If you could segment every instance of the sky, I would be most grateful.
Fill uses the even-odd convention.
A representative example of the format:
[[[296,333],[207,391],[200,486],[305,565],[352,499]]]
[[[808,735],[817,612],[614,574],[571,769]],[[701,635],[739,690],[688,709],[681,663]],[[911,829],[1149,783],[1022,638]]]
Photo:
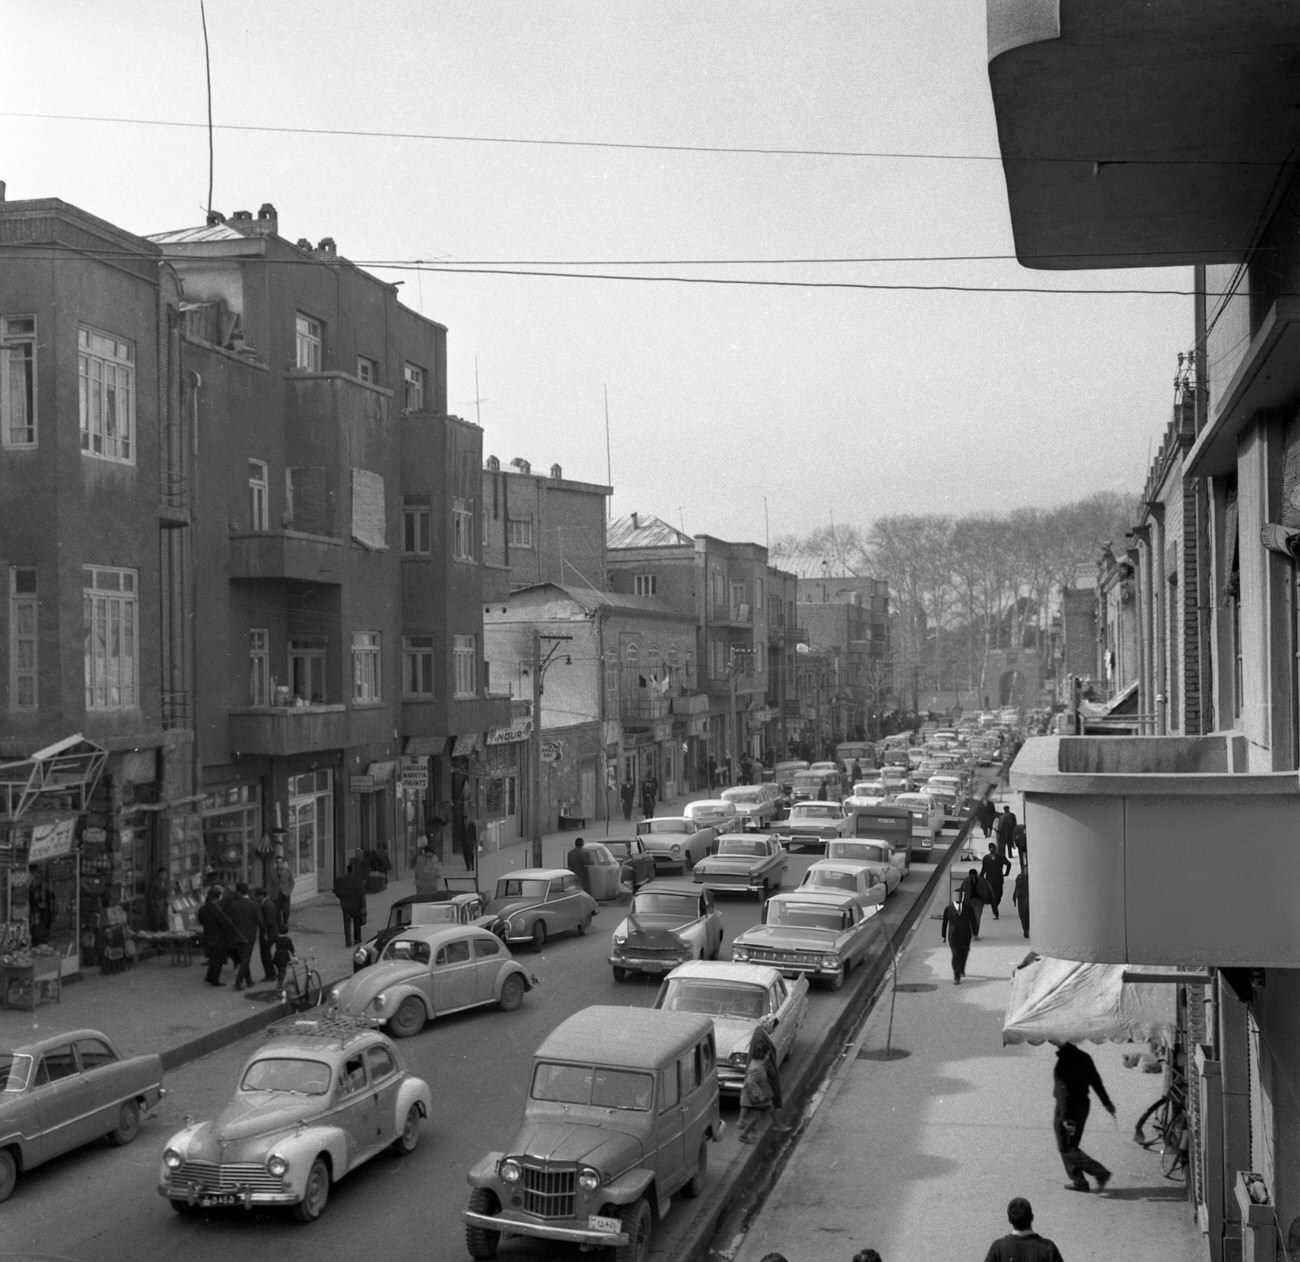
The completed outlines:
[[[983,0],[270,0],[134,0],[122,6],[96,0],[0,1],[0,172],[10,200],[55,196],[139,235],[203,223],[210,199],[203,15],[212,70],[212,207],[226,214],[273,202],[286,239],[334,237],[340,254],[401,285],[401,301],[448,327],[448,410],[483,426],[483,453],[613,487],[612,514],[653,514],[690,533],[754,542],[901,513],[981,513],[1066,503],[1101,489],[1137,493],[1171,416],[1176,358],[1193,340],[1188,269],[1069,273],[1030,271],[1015,262],[988,80]]]

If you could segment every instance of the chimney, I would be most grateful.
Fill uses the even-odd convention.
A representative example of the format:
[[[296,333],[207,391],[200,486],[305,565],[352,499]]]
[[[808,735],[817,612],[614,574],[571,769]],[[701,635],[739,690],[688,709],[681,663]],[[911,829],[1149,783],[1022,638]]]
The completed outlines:
[[[316,253],[320,258],[332,259],[336,257],[336,245],[335,240],[331,237],[325,237],[320,240],[316,248]]]
[[[632,512],[630,516],[631,517],[632,529],[635,531],[640,529],[639,516],[638,512]]]
[[[6,199],[6,182],[0,179],[0,203],[3,203]]]
[[[530,463],[525,459],[516,457],[511,459],[510,463],[520,474],[530,474],[531,470]]]
[[[296,243],[297,248],[307,252],[312,252],[312,247],[308,238],[299,238]]]
[[[237,210],[232,215],[229,221],[230,226],[243,235],[248,236],[256,235],[255,223],[251,212],[247,210]]]
[[[270,203],[263,203],[258,212],[257,216],[256,233],[263,236],[278,235],[278,217],[275,207]]]
[[[550,476],[552,479],[557,481],[562,480],[562,469],[559,463],[553,463],[550,469]]]
[[[497,472],[500,468],[500,463],[499,458],[494,455],[489,455],[486,460],[486,470],[493,472]]]
[[[225,216],[219,211],[210,210],[207,214],[206,219],[206,225],[212,227],[226,222]]]

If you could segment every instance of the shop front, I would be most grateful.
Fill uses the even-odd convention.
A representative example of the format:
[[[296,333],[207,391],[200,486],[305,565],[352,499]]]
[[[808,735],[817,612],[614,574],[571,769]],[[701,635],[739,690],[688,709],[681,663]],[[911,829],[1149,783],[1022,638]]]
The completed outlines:
[[[332,768],[326,767],[289,775],[287,786],[287,806],[282,847],[285,860],[294,878],[292,900],[294,904],[311,899],[331,886],[335,838],[335,774]]]
[[[485,755],[485,777],[480,781],[479,828],[484,844],[491,849],[498,849],[522,837],[520,784],[533,732],[532,718],[526,717],[490,730],[487,737]]]

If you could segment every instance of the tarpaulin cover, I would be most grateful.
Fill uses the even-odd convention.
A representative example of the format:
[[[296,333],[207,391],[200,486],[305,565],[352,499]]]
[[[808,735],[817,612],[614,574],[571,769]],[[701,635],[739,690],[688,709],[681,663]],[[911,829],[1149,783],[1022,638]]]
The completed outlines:
[[[1167,981],[1148,983],[1125,981],[1123,977],[1141,971],[1132,966],[1086,963],[1030,955],[1013,972],[1003,1034],[1003,1043],[1144,1042],[1155,1038],[1168,1045],[1173,1045],[1176,1015],[1176,987]]]

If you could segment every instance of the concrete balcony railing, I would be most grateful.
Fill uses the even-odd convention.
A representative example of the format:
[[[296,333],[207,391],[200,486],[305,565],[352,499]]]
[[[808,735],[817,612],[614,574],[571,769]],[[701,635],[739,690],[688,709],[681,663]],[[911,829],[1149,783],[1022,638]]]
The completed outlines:
[[[233,579],[285,579],[336,585],[341,583],[345,543],[337,537],[283,530],[234,534],[230,536],[230,574]]]
[[[1300,787],[1296,772],[1246,772],[1246,742],[1242,736],[1227,733],[1201,737],[1045,737],[1028,739],[1010,769],[1010,788],[1024,794],[1034,945],[1043,954],[1081,961],[1189,966],[1293,967],[1300,965],[1300,920],[1293,896],[1300,867]]]
[[[677,715],[695,715],[708,713],[710,706],[709,698],[707,693],[692,692],[672,697],[672,714]]]
[[[671,713],[671,699],[665,696],[638,698],[621,698],[619,708],[620,717],[624,720],[649,721],[665,718]]]
[[[349,744],[349,714],[345,705],[308,704],[299,706],[246,707],[229,710],[229,737],[231,750],[238,755],[287,756],[319,750],[342,748]]]

